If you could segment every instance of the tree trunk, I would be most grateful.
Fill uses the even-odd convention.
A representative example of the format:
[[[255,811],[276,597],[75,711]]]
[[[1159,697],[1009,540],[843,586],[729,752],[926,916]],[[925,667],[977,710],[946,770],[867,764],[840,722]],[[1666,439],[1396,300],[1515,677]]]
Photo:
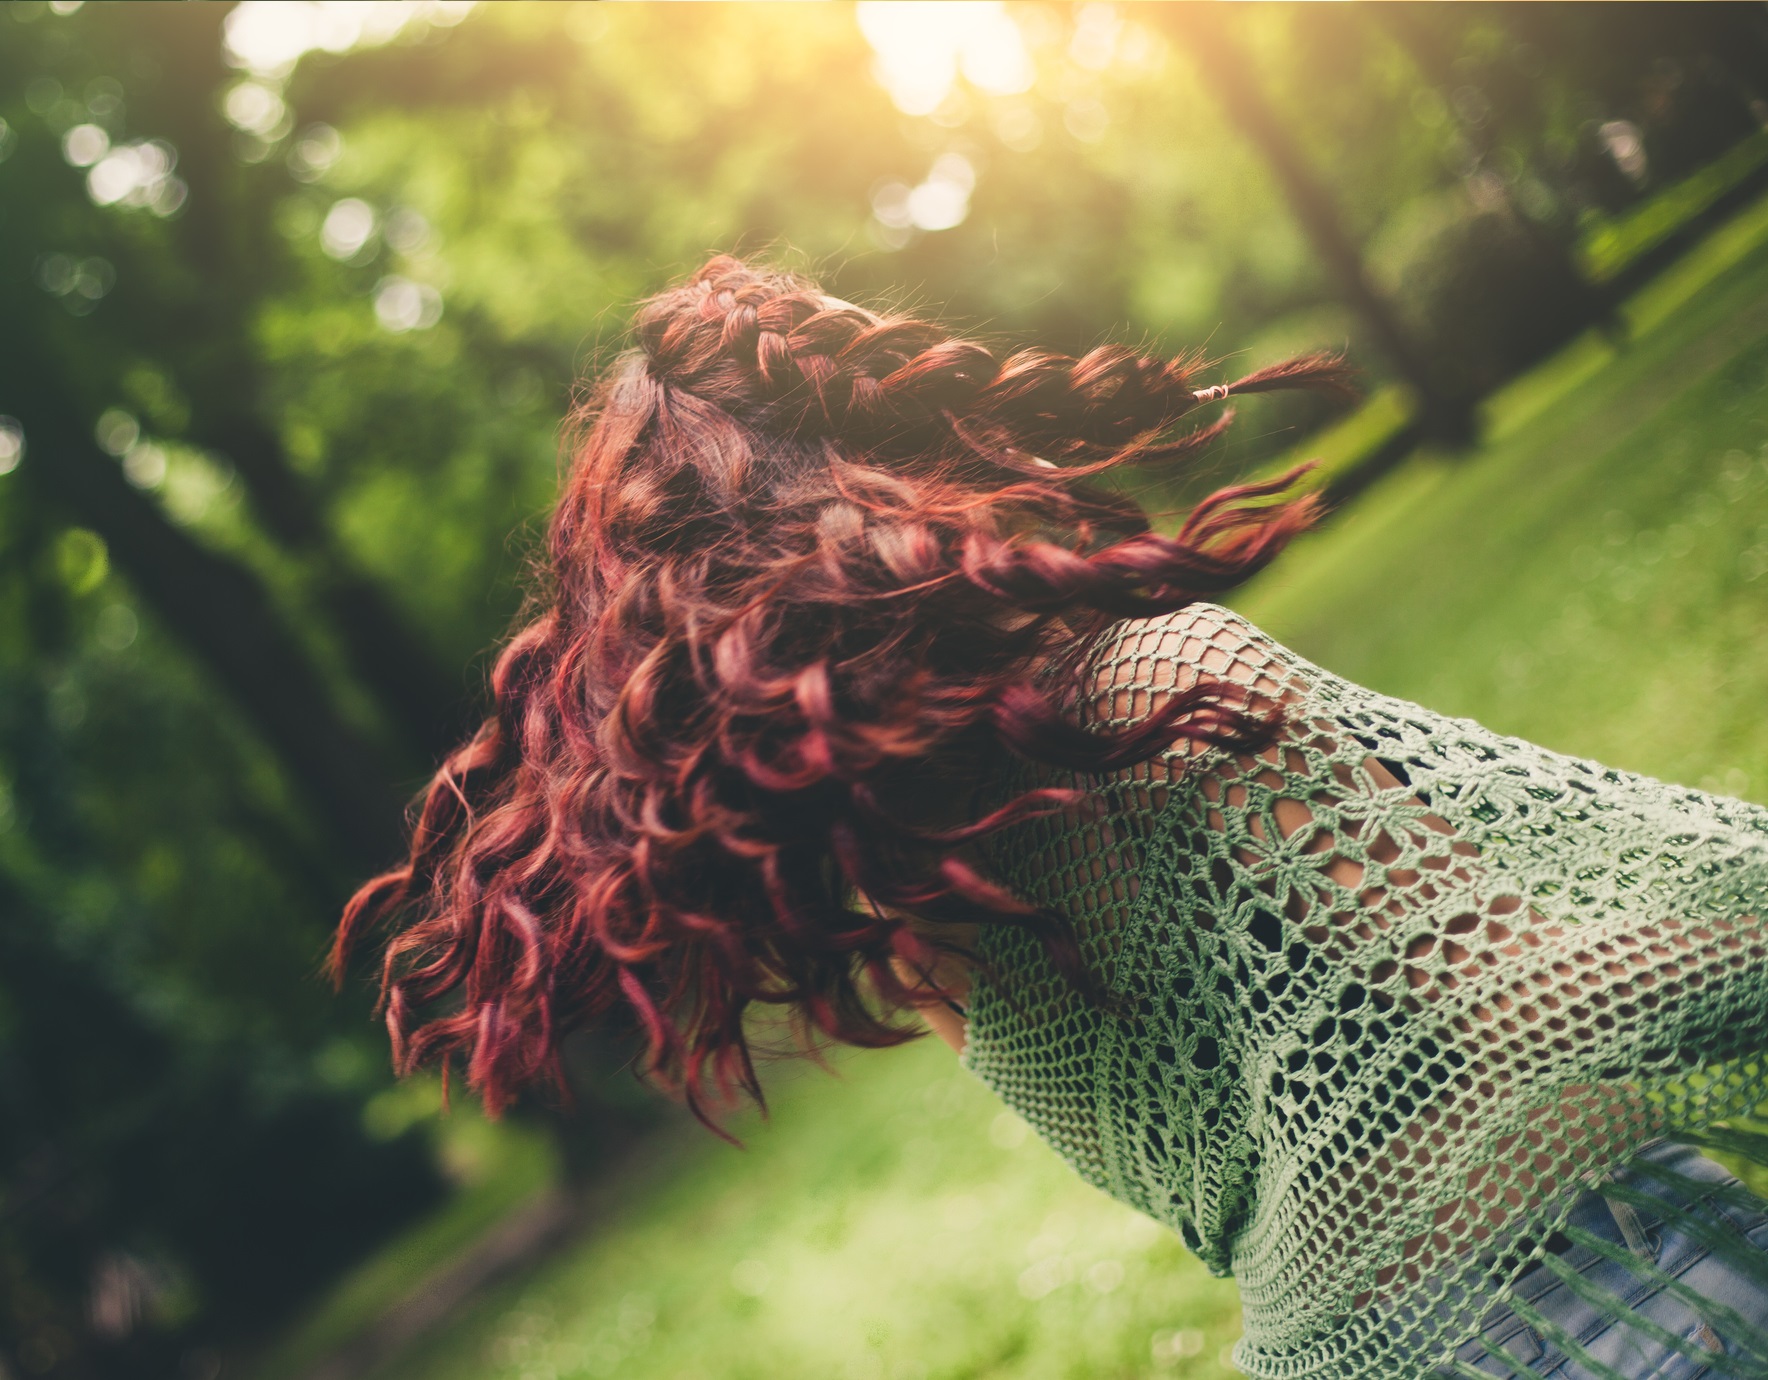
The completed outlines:
[[[1360,10],[1390,36],[1408,57],[1422,78],[1437,90],[1476,162],[1483,167],[1489,160],[1498,141],[1489,125],[1477,125],[1465,118],[1454,97],[1457,87],[1450,44],[1408,3],[1386,3]],[[1491,180],[1501,197],[1508,216],[1521,228],[1543,263],[1550,265],[1582,302],[1590,324],[1598,324],[1614,339],[1624,331],[1610,295],[1582,275],[1565,244],[1553,236],[1542,225],[1520,209],[1502,177]],[[1526,160],[1532,174],[1540,176],[1532,155]]]
[[[223,58],[224,6],[121,6],[106,24],[122,52],[147,51],[168,68],[169,82],[145,93],[131,115],[173,142],[190,195],[179,215],[164,224],[165,246],[178,271],[147,255],[136,260],[127,241],[112,245],[120,267],[116,296],[105,307],[112,339],[156,363],[189,403],[191,421],[181,438],[225,457],[235,468],[258,526],[313,573],[311,590],[354,678],[419,768],[428,769],[464,735],[467,696],[460,675],[447,673],[389,593],[361,570],[341,547],[312,488],[290,462],[266,404],[266,375],[255,333],[262,304],[298,272],[274,226],[274,208],[290,184],[262,169],[241,169],[231,128],[217,116],[218,97],[238,76]],[[179,89],[216,93],[193,100]]]
[[[1470,400],[1449,395],[1435,379],[1426,356],[1369,279],[1358,249],[1343,225],[1324,183],[1315,176],[1306,158],[1259,87],[1250,61],[1212,3],[1173,6],[1175,42],[1192,60],[1199,75],[1233,123],[1269,166],[1290,208],[1347,302],[1361,317],[1381,352],[1417,395],[1422,425],[1434,438],[1458,444],[1469,440],[1473,429]]]

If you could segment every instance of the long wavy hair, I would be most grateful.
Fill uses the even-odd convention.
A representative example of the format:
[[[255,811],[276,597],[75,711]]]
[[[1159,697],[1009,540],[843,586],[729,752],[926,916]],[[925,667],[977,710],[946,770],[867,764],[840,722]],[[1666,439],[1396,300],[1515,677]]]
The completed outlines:
[[[1271,711],[1208,681],[1119,731],[1086,727],[1074,713],[1088,644],[1116,619],[1168,612],[1243,582],[1313,518],[1313,500],[1285,498],[1297,474],[1212,494],[1172,536],[1156,533],[1140,505],[1097,480],[1125,466],[1175,468],[1218,437],[1231,417],[1182,428],[1194,410],[1235,394],[1299,387],[1346,392],[1342,361],[1314,355],[1204,388],[1195,356],[1167,360],[1108,345],[1076,358],[1026,349],[1003,357],[927,321],[855,308],[796,277],[721,256],[638,311],[635,341],[572,417],[572,463],[550,529],[545,568],[527,614],[494,666],[492,716],[438,770],[414,815],[408,859],[355,893],[338,928],[332,960],[338,974],[369,928],[386,928],[380,990],[398,1068],[463,1060],[468,1081],[495,1113],[527,1082],[559,1078],[559,1041],[574,1029],[615,1017],[643,1033],[647,1071],[702,1115],[742,1092],[760,1098],[745,1015],[756,1002],[791,1006],[807,1033],[872,1047],[910,1038],[901,1011],[941,997],[936,984],[905,984],[891,960],[928,974],[962,923],[1031,926],[1066,973],[1085,982],[1066,924],[1019,902],[973,862],[976,840],[1028,815],[1086,807],[1076,791],[1035,790],[975,819],[919,809],[926,800],[961,801],[1004,752],[1091,774],[1122,769],[1184,738],[1249,745],[1269,732]]]

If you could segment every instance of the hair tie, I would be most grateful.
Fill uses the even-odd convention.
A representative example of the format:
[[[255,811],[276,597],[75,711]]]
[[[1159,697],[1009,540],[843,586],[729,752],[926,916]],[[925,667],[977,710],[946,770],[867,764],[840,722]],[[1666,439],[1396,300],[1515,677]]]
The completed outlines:
[[[1216,384],[1194,392],[1192,396],[1197,403],[1206,403],[1224,399],[1230,395],[1231,387],[1225,384]]]

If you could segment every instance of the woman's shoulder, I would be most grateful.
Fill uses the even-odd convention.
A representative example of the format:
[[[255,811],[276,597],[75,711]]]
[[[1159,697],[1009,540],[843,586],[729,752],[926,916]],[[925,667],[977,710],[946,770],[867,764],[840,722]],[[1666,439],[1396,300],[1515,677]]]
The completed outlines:
[[[1293,700],[1303,690],[1309,666],[1239,613],[1214,603],[1195,602],[1168,613],[1119,621],[1100,635],[1091,651],[1084,680],[1087,717],[1095,723],[1124,723],[1145,717],[1170,696],[1186,692],[1202,682],[1224,682],[1279,704]]]

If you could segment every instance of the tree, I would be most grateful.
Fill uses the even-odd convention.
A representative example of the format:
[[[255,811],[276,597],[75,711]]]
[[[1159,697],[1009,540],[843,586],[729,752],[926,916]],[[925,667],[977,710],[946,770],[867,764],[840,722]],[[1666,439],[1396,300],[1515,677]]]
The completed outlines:
[[[1456,190],[1441,133],[1400,117],[1421,79],[1398,63],[1327,91],[1288,9],[1240,21],[1227,40],[1257,53],[1260,92],[1186,65],[1194,14],[1156,9],[1020,10],[1030,85],[1003,91],[957,79],[932,113],[906,117],[871,78],[874,57],[845,7],[700,7],[688,28],[673,7],[480,6],[460,31],[413,21],[394,42],[306,55],[292,70],[242,71],[223,55],[228,6],[87,5],[67,14],[22,2],[0,20],[0,488],[0,1122],[1,1358],[20,1373],[155,1376],[238,1347],[442,1189],[420,1137],[375,1141],[362,1119],[388,1078],[364,983],[335,1000],[315,979],[316,958],[342,895],[397,850],[398,806],[479,709],[475,667],[520,607],[524,568],[557,476],[559,427],[577,376],[607,355],[633,302],[718,249],[779,253],[815,268],[840,295],[922,304],[1002,340],[1077,350],[1128,333],[1167,351],[1270,354],[1351,338],[1376,381],[1421,368],[1367,246],[1415,199]],[[1570,87],[1621,109],[1650,61],[1644,39],[1585,67],[1560,43],[1507,141],[1542,123],[1540,166],[1552,170]],[[551,1109],[580,1175],[642,1116],[608,1087],[618,1041],[587,1054],[579,1116]],[[1325,414],[1301,399],[1274,405],[1218,462],[1155,496],[1161,507],[1262,462]],[[1474,50],[1506,26],[1574,24],[1484,11],[1454,41]],[[1276,180],[1249,175],[1228,111],[1261,144]],[[274,1271],[238,1222],[275,1222]],[[911,212],[914,193],[942,179],[943,212]],[[1376,326],[1345,317],[1346,292]]]
[[[1219,13],[1205,4],[1170,7],[1176,39],[1244,138],[1255,147],[1280,187],[1291,210],[1346,300],[1379,346],[1389,367],[1408,383],[1417,397],[1421,422],[1428,435],[1459,443],[1472,436],[1471,399],[1446,390],[1432,361],[1372,283],[1360,253],[1340,219],[1326,184],[1313,170],[1260,88],[1259,77]]]

